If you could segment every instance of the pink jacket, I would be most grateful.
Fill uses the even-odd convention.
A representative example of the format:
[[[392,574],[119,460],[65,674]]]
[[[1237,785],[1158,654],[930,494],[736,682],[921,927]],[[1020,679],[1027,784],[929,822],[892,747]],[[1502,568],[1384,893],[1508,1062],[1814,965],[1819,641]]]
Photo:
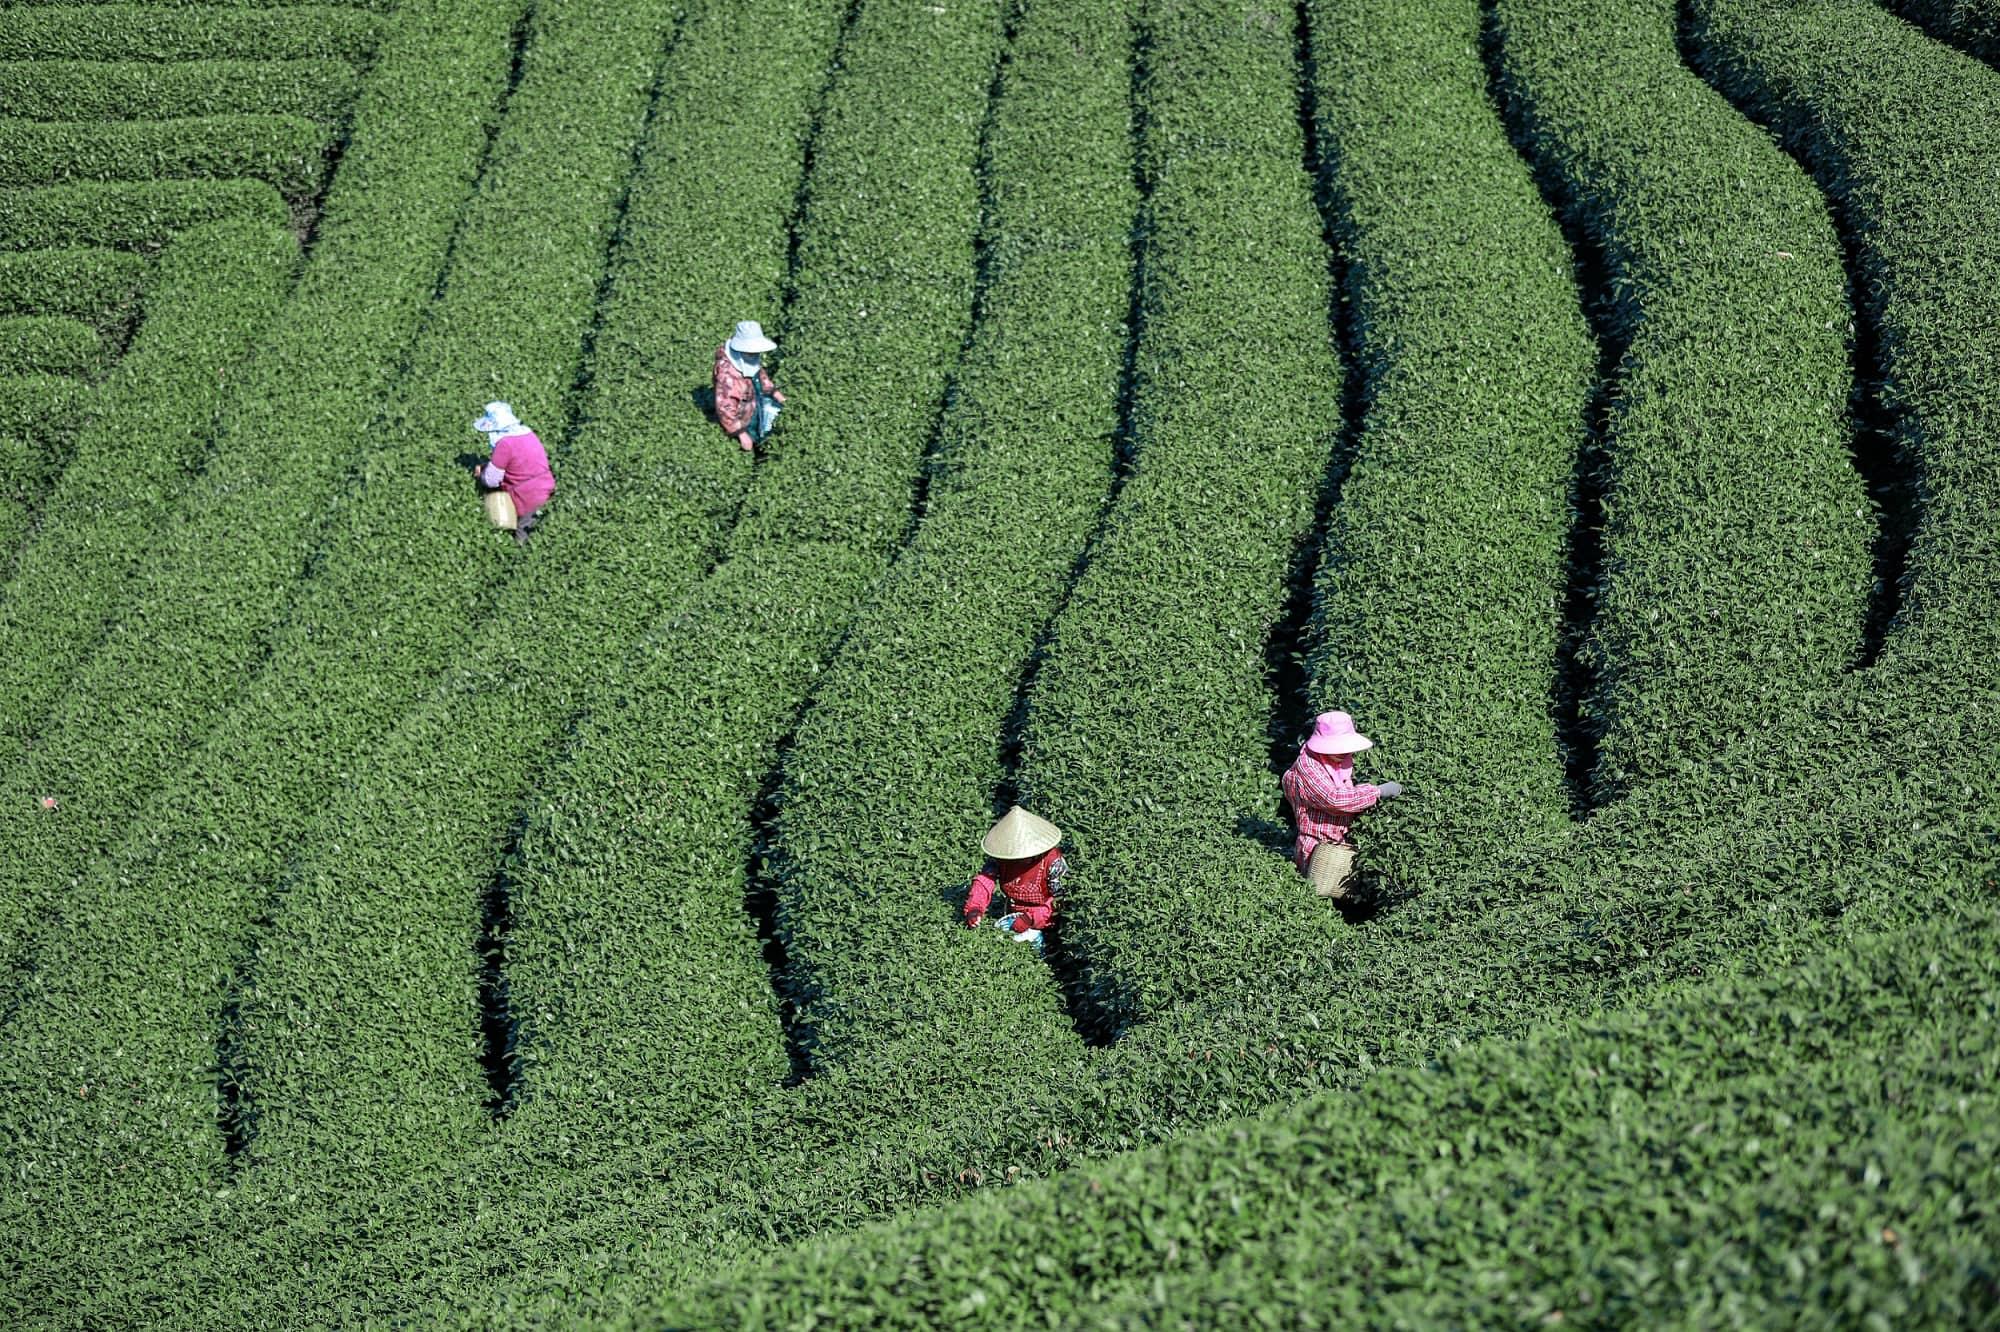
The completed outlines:
[[[1352,756],[1321,756],[1305,749],[1283,776],[1283,791],[1293,810],[1297,826],[1295,860],[1301,871],[1305,869],[1314,849],[1323,841],[1346,843],[1352,818],[1376,804],[1379,798],[1377,786],[1352,782]]]
[[[505,489],[513,501],[518,516],[525,517],[539,509],[553,495],[555,484],[545,450],[534,432],[524,430],[501,438],[494,445],[491,460],[482,471],[482,478],[487,486]]]

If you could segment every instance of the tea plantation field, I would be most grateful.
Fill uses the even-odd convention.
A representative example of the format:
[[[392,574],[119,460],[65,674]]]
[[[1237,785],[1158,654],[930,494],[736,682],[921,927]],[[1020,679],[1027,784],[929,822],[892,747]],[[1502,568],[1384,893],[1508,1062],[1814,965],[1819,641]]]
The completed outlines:
[[[15,0],[0,12],[0,1321],[9,1327],[1680,1326],[2000,1327],[2000,2],[1969,0],[358,0],[316,4]],[[1376,739],[1358,771],[1407,790],[1357,822],[1363,893],[1336,911],[1296,873],[1279,781],[1317,712],[1334,707]],[[981,833],[1017,799],[1062,826],[1071,869],[1046,955],[959,920]],[[504,398],[548,446],[559,493],[526,547],[487,525],[467,476],[481,404]],[[758,318],[788,407],[765,447],[742,453],[697,406],[717,343]]]

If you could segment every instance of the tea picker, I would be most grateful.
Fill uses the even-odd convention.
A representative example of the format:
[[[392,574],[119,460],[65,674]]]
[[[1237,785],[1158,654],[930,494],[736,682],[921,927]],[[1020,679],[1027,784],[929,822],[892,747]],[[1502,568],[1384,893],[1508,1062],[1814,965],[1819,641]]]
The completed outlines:
[[[525,545],[555,487],[546,452],[537,436],[520,423],[506,402],[490,402],[471,427],[487,435],[490,459],[472,470],[482,489],[486,513],[495,526],[513,530],[517,544]]]
[[[1357,854],[1348,834],[1353,818],[1385,799],[1402,795],[1401,783],[1357,784],[1352,779],[1353,755],[1373,747],[1371,740],[1356,731],[1351,717],[1343,711],[1319,713],[1312,733],[1282,780],[1284,794],[1293,811],[1297,827],[1295,863],[1321,897],[1339,899],[1347,896]]]
[[[750,451],[768,435],[786,398],[775,388],[769,372],[763,365],[763,356],[777,347],[756,321],[738,322],[731,337],[717,348],[713,364],[713,405],[717,420],[725,434],[736,439],[741,449]]]
[[[980,844],[988,859],[970,883],[962,916],[968,928],[982,923],[997,891],[1011,909],[992,923],[1019,941],[1040,945],[1053,916],[1067,865],[1059,845],[1063,834],[1055,825],[1015,805],[986,834]]]

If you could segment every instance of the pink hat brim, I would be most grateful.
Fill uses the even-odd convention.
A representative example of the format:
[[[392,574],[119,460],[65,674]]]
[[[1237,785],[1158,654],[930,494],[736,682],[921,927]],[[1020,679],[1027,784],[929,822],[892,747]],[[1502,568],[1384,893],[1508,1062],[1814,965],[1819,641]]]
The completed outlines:
[[[1373,741],[1357,732],[1329,736],[1323,740],[1317,734],[1306,741],[1304,748],[1313,753],[1340,755],[1357,753],[1372,748]]]

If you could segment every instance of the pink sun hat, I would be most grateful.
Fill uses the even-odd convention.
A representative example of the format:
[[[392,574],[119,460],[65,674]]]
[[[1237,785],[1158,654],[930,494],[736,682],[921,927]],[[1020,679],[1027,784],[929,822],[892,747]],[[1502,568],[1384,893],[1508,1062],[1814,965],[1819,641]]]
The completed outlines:
[[[1351,717],[1343,711],[1331,711],[1317,715],[1314,733],[1306,740],[1304,748],[1315,753],[1333,755],[1353,754],[1372,748],[1372,741],[1356,731]]]

